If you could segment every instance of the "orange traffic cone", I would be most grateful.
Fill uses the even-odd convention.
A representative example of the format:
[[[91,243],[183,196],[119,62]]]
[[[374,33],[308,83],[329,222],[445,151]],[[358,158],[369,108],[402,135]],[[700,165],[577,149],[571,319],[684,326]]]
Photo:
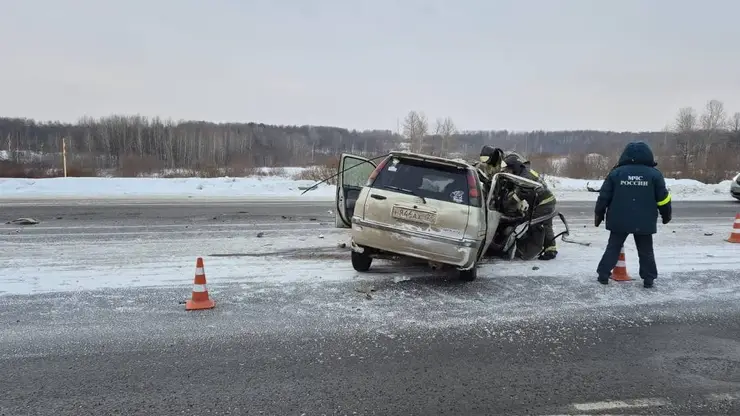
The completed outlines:
[[[730,242],[731,243],[740,243],[740,213],[737,213],[734,221],[733,228],[729,237],[726,241]]]
[[[196,269],[191,299],[186,302],[186,310],[191,310],[210,309],[215,307],[215,302],[209,296],[206,284],[206,278],[204,268],[203,259],[198,256],[196,264]]]
[[[612,269],[612,274],[611,278],[615,281],[631,281],[632,279],[627,272],[626,264],[624,247],[622,247],[617,264],[613,270]]]

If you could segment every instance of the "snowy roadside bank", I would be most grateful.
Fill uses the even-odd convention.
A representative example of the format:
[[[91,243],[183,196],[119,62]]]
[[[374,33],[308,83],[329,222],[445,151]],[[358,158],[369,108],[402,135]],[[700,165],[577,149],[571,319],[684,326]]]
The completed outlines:
[[[229,177],[217,178],[61,178],[39,179],[0,179],[0,199],[39,199],[62,198],[87,199],[132,198],[158,198],[173,199],[178,198],[263,199],[276,197],[289,198],[312,198],[333,199],[335,191],[333,186],[321,185],[301,196],[303,190],[314,185],[316,181],[306,180],[295,180],[284,177],[257,176],[259,177],[234,178]]]
[[[666,178],[666,185],[669,189],[672,195],[673,200],[694,201],[708,201],[725,200],[730,201],[734,200],[730,194],[731,180],[726,180],[716,184],[705,184],[696,180],[686,179],[678,179]],[[597,192],[587,192],[588,187],[598,190],[601,186],[603,182],[602,180],[594,180],[576,179],[548,176],[546,182],[560,200],[585,201],[596,201],[598,194]]]
[[[335,195],[335,186],[323,184],[302,195],[303,191],[317,182],[309,180],[295,180],[288,177],[272,176],[214,178],[60,178],[38,179],[12,179],[0,178],[0,201],[23,200],[33,201],[66,199],[89,200],[130,199],[165,200],[293,200],[332,201]],[[666,182],[675,200],[699,201],[706,200],[732,200],[729,191],[731,181],[727,180],[717,184],[704,184],[699,181],[667,179]],[[560,201],[594,201],[598,194],[586,190],[587,186],[597,189],[602,185],[600,180],[583,180],[549,176],[546,180]]]

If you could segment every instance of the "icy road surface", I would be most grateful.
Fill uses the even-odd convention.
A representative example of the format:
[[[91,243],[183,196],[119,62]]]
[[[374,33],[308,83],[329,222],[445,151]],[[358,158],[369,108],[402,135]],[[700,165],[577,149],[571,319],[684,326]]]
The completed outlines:
[[[373,300],[365,310],[369,320],[404,311],[402,319],[414,323],[413,311],[419,312],[436,325],[483,316],[505,319],[537,314],[563,313],[586,308],[739,298],[740,281],[737,277],[740,246],[723,241],[729,235],[733,219],[728,213],[735,205],[714,204],[728,214],[714,215],[710,210],[690,211],[682,218],[680,205],[673,223],[661,226],[654,240],[660,276],[653,291],[643,291],[639,286],[638,260],[632,239],[626,243],[627,270],[636,281],[602,287],[595,284],[595,268],[608,238],[605,229],[593,227],[588,204],[563,206],[571,226],[572,238],[592,245],[589,247],[559,242],[560,255],[553,261],[491,261],[480,268],[478,281],[467,285],[457,282],[453,273],[435,272],[423,266],[376,261],[368,274],[353,271],[347,247],[348,231],[334,228],[332,213],[318,205],[285,216],[267,212],[239,210],[236,205],[226,206],[221,213],[193,211],[193,215],[175,219],[137,218],[133,211],[102,221],[95,218],[100,208],[80,207],[32,226],[1,225],[0,230],[0,292],[5,295],[171,286],[181,289],[184,297],[189,295],[196,257],[203,256],[210,293],[217,299],[228,286],[229,294],[246,304],[261,299],[308,293],[299,303],[337,316],[346,313],[355,314],[356,302],[368,294]],[[287,205],[276,204],[271,211],[276,212]],[[442,313],[436,306],[447,305]],[[55,208],[45,207],[47,215]],[[163,215],[171,208],[161,207]],[[187,213],[187,207],[176,208]]]

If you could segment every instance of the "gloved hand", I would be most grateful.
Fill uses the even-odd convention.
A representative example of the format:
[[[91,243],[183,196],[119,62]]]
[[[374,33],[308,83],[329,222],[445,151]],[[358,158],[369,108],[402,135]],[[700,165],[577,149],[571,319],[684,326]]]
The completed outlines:
[[[670,216],[662,216],[662,224],[668,224],[672,219],[672,217]]]
[[[536,194],[534,190],[535,189],[521,188],[518,193],[520,197],[521,198],[525,200],[532,200],[535,198]]]
[[[595,217],[594,221],[595,227],[597,227],[598,228],[604,219],[603,215],[600,215],[596,214]]]

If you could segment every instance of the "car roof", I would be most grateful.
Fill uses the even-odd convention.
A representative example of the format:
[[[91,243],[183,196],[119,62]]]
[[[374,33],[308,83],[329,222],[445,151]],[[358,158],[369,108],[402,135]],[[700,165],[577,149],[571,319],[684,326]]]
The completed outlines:
[[[470,168],[473,166],[466,161],[462,159],[457,158],[453,159],[430,155],[426,154],[403,151],[391,151],[389,156],[395,157],[428,161],[433,163],[437,163],[455,166],[463,168]]]

